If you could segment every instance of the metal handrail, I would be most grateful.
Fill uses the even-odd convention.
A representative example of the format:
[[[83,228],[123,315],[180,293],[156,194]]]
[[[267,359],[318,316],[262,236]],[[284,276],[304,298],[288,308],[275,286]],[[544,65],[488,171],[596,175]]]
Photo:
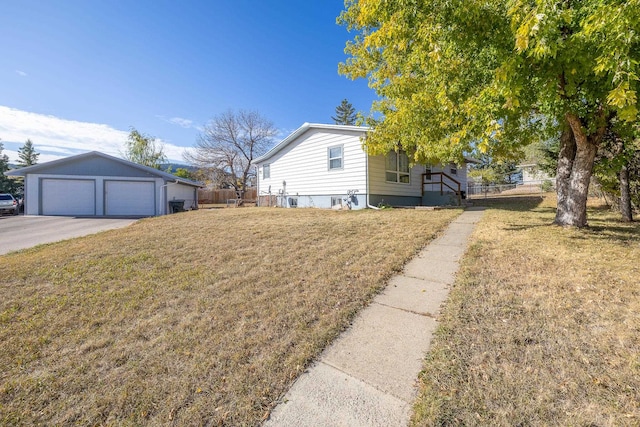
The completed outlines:
[[[445,186],[452,190],[457,196],[459,205],[462,205],[461,183],[449,175],[444,172],[433,172],[422,174],[422,190],[424,193],[424,185],[427,184],[431,185],[438,184],[438,181],[434,182],[425,182],[428,175],[430,180],[433,175],[440,175],[439,185],[440,183],[440,194],[443,195],[444,193],[444,186]],[[446,177],[457,185],[457,189],[448,184],[444,179]]]

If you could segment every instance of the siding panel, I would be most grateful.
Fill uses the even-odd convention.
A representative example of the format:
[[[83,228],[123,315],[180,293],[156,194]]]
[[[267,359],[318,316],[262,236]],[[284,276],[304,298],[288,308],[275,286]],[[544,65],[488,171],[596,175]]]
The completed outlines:
[[[166,209],[168,209],[168,202],[173,200],[180,199],[184,200],[184,209],[192,209],[197,207],[197,189],[189,186],[177,184],[178,185],[169,185],[166,187],[167,191],[167,205]]]
[[[369,156],[369,185],[371,194],[406,196],[419,197],[422,195],[421,184],[422,175],[425,169],[423,165],[416,165],[410,169],[410,184],[386,182],[386,165],[385,156]]]
[[[365,135],[366,129],[361,131],[352,129],[327,129],[321,125],[313,126],[302,133],[294,133],[279,150],[258,164],[258,184],[259,196],[270,194],[276,197],[282,189],[285,181],[287,197],[299,196],[298,206],[320,206],[320,200],[330,200],[330,196],[345,196],[348,190],[358,190],[359,197],[375,196],[391,200],[390,195],[405,204],[420,203],[423,194],[422,175],[426,169],[425,165],[414,165],[410,172],[410,180],[409,184],[386,182],[386,167],[385,156],[367,156],[362,147],[361,137]],[[328,149],[335,146],[343,146],[343,168],[339,170],[328,170]],[[458,168],[455,178],[461,182],[461,189],[466,189],[466,165]],[[264,178],[263,169],[265,164],[269,164],[270,174],[269,178]],[[425,186],[426,191],[432,189],[439,192],[440,185]],[[442,171],[442,167],[433,167],[432,172]],[[449,173],[449,165],[445,171]]]
[[[338,195],[345,194],[350,189],[357,189],[361,192],[365,192],[366,182],[366,171],[365,156],[360,139],[360,134],[355,132],[339,133],[323,130],[310,130],[265,162],[270,165],[270,178],[261,178],[259,184],[259,190],[261,195],[267,194],[270,186],[271,194],[276,194],[283,188],[283,181],[286,181],[286,192],[290,195]],[[343,168],[339,170],[328,170],[328,147],[343,145]],[[262,177],[262,167],[260,167],[260,176]]]
[[[421,181],[426,169],[426,165],[415,165],[411,170],[410,184],[391,183],[386,181],[385,171],[386,165],[384,156],[369,156],[370,194],[380,194],[418,197],[422,195]],[[451,175],[450,170],[455,165],[451,164],[444,168],[440,165],[430,167],[432,172],[445,172],[461,183],[461,190],[466,191],[467,174],[466,165],[457,167],[457,175]],[[438,184],[425,184],[424,191],[440,191],[440,177],[438,176],[432,180]],[[448,182],[452,187],[456,187],[454,183],[445,178],[445,182]]]

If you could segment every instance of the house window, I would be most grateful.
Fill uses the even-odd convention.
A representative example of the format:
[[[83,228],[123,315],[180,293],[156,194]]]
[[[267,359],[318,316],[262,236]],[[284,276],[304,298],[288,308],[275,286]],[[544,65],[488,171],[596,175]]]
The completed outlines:
[[[390,182],[410,184],[409,163],[407,154],[402,150],[398,152],[393,151],[388,154],[386,158],[386,181]]]
[[[270,164],[267,164],[263,165],[263,179],[267,179],[270,178]]]
[[[425,180],[429,180],[429,182],[432,178],[432,169],[430,165],[427,165],[425,171]]]
[[[343,146],[328,147],[328,169],[331,170],[343,169]]]
[[[331,207],[338,206],[342,206],[342,197],[338,196],[331,196]]]
[[[450,173],[453,175],[457,175],[457,168],[453,167],[451,168],[450,169]]]

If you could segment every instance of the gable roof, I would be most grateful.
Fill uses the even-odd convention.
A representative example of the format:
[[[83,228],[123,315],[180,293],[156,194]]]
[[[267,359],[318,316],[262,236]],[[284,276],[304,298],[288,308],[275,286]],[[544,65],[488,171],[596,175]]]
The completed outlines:
[[[306,132],[313,129],[328,130],[351,131],[360,132],[364,134],[370,129],[363,126],[341,125],[322,124],[312,123],[305,123],[263,155],[253,160],[253,164],[261,163],[270,158]]]
[[[52,168],[81,160],[95,158],[101,158],[127,166],[169,181],[173,181],[196,187],[201,187],[201,184],[187,179],[181,178],[167,172],[119,158],[96,151],[93,151],[51,161],[4,172],[8,176],[25,176],[31,173],[37,173],[45,171]]]
[[[309,123],[305,123],[263,155],[253,160],[252,164],[258,164],[267,160],[280,151],[307,131],[312,129],[346,131],[360,132],[365,134],[371,130],[371,127],[362,126],[340,125]],[[464,156],[465,163],[481,163],[477,160],[468,156]]]

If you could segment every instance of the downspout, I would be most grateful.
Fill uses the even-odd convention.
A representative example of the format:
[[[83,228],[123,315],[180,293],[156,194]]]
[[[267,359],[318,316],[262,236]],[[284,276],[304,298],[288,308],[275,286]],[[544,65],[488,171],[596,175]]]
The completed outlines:
[[[368,164],[369,156],[365,149],[365,157],[366,161],[365,162],[366,184],[366,204],[367,208],[370,208],[376,210],[380,210],[380,208],[372,205],[369,202],[370,187],[369,184],[369,169]]]
[[[260,208],[260,179],[259,168],[258,164],[255,164],[256,176],[256,206]]]
[[[193,192],[194,190],[194,200],[195,206],[192,208],[195,209],[199,209],[198,194],[198,187],[194,187]]]

